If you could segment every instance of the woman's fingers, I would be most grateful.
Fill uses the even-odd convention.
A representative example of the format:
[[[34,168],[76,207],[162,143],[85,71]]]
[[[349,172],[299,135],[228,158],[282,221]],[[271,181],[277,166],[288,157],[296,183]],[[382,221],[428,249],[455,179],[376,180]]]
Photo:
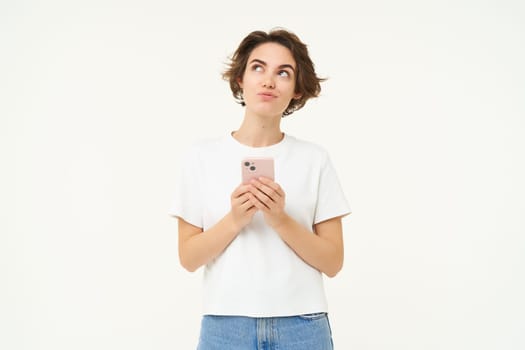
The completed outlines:
[[[258,182],[257,180],[256,183],[260,183],[265,188],[272,193],[274,193],[282,197],[284,196],[284,192],[278,183],[277,183],[270,179],[264,177],[260,177]]]
[[[267,205],[269,205],[273,202],[278,202],[284,197],[284,193],[278,184],[277,184],[272,181],[272,185],[271,183],[265,184],[256,180],[252,180],[252,185],[249,190],[260,200]]]
[[[249,191],[250,185],[241,185],[231,194],[231,201],[232,209],[239,210],[239,213],[243,213],[250,212],[251,209],[256,210],[255,204],[257,201],[254,195]]]
[[[280,211],[284,205],[284,192],[278,184],[269,179],[261,178],[262,181],[253,180],[250,185],[249,190],[255,197],[255,199],[261,204],[256,207],[262,210],[269,210],[271,211],[276,210]],[[264,181],[265,183],[261,182]]]
[[[249,192],[247,192],[237,197],[232,199],[232,206],[236,207],[240,207],[244,205],[245,204],[250,202],[250,198],[254,196]]]
[[[234,190],[231,196],[231,198],[232,200],[239,197],[248,192],[249,185],[240,185]]]
[[[259,200],[256,202],[262,203],[266,208],[270,208],[274,201],[272,198],[265,193],[258,189],[255,189],[254,194],[254,196]]]

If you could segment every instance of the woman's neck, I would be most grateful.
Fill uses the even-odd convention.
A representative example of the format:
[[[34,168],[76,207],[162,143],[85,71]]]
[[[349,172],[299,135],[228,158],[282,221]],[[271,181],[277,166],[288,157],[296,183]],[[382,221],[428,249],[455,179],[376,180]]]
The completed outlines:
[[[284,136],[280,129],[280,118],[270,118],[258,117],[245,115],[244,119],[238,130],[232,133],[232,135],[236,140],[245,145],[252,147],[263,147],[272,145],[280,142]]]

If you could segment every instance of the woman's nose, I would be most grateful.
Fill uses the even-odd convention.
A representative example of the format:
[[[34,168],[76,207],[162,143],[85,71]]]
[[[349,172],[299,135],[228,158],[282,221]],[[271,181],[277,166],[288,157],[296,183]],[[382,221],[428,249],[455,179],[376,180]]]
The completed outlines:
[[[273,88],[275,87],[275,83],[272,77],[267,76],[269,77],[265,77],[263,81],[263,87],[268,88]]]

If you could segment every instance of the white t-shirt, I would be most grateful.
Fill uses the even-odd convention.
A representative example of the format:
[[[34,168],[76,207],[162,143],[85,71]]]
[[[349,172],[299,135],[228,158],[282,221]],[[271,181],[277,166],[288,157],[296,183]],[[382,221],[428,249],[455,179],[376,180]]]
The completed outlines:
[[[213,226],[231,210],[230,199],[232,191],[241,183],[241,160],[246,157],[273,157],[275,165],[275,180],[285,192],[285,211],[298,222],[311,231],[314,224],[351,213],[350,209],[328,155],[323,149],[316,145],[285,134],[284,138],[278,143],[267,147],[251,147],[241,144],[230,135],[222,138],[200,142],[192,147],[186,155],[177,184],[174,204],[171,214],[205,230]],[[318,270],[305,263],[280,237],[272,228],[267,225],[261,212],[257,212],[251,221],[219,256],[205,266],[203,290],[204,303],[203,314],[266,317],[289,316],[318,312],[328,312],[322,275]]]

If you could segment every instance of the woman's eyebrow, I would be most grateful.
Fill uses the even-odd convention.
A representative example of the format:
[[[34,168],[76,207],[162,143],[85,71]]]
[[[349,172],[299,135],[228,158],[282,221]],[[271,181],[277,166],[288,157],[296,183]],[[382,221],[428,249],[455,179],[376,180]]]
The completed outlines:
[[[264,66],[267,66],[267,63],[259,59],[253,59],[250,61],[250,65],[251,64],[255,62],[260,64]],[[290,68],[295,74],[295,70],[293,66],[289,64],[283,64],[278,67],[280,69],[286,68]]]

